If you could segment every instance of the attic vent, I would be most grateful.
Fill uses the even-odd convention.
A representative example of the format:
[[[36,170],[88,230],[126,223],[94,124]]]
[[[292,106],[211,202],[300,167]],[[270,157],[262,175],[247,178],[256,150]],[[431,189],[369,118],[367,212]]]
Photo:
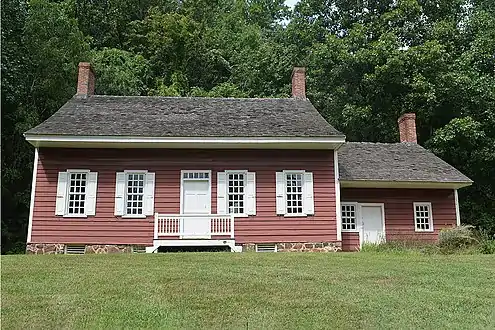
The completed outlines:
[[[85,252],[85,245],[67,245],[66,248],[65,254],[84,254]]]
[[[133,253],[145,253],[146,251],[146,247],[144,246],[133,246],[132,249]]]
[[[266,243],[262,243],[264,244],[256,244],[256,252],[277,252],[276,245],[277,244]]]

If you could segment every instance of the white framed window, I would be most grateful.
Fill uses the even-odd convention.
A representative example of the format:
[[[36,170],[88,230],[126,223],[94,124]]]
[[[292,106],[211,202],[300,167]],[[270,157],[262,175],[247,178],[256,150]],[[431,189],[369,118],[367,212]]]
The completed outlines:
[[[413,202],[414,213],[415,231],[420,232],[433,232],[433,226],[432,207],[430,202]]]
[[[300,215],[304,214],[303,209],[303,197],[304,173],[296,172],[285,172],[286,194],[285,193],[286,200],[286,214],[289,215],[293,214]]]
[[[300,170],[298,171],[285,171],[276,173],[276,204],[277,214],[287,216],[304,216],[314,214],[313,179],[313,173]]]
[[[245,202],[246,196],[245,192],[246,180],[246,172],[227,172],[227,199],[228,213],[238,215],[246,214],[245,209]]]
[[[127,218],[145,218],[146,216],[153,215],[154,209],[155,173],[149,172],[145,170],[138,170],[119,172],[116,173],[115,215]]]
[[[227,171],[217,173],[218,178],[217,183],[217,212],[220,214],[231,214],[240,217],[245,217],[256,214],[256,184],[255,173],[244,170],[225,170]]]
[[[358,210],[357,203],[341,203],[341,211],[342,227],[342,231],[349,232],[353,232],[358,231],[358,226],[357,222],[358,216]]]
[[[146,172],[138,172],[134,173],[126,173],[126,183],[125,206],[126,210],[124,215],[144,215],[144,192],[145,184]]]
[[[57,193],[55,210],[55,214],[67,217],[86,217],[90,215],[95,215],[96,207],[97,173],[86,169],[70,169],[66,171],[58,173]]]
[[[85,205],[86,199],[86,193],[88,172],[68,172],[68,201],[66,205],[66,215],[71,216],[78,216],[85,215],[86,211]]]
[[[182,178],[188,180],[203,180],[210,179],[210,173],[206,171],[182,171]]]

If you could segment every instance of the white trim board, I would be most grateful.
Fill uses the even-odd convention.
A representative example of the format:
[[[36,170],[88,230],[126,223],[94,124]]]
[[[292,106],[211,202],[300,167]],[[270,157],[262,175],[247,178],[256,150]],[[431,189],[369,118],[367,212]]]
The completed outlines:
[[[337,150],[334,150],[334,168],[335,188],[335,192],[336,214],[337,236],[337,241],[341,241],[342,239],[342,228],[341,207],[340,184],[339,172],[338,159],[338,154]]]
[[[39,135],[25,134],[25,139],[35,147],[45,146],[56,147],[91,148],[194,148],[199,149],[203,148],[208,149],[214,148],[255,149],[334,149],[340,147],[345,141],[345,136],[338,136],[321,138],[307,137],[212,137],[143,137],[121,136],[70,136],[48,135]]]
[[[397,188],[420,189],[456,189],[472,185],[472,182],[439,182],[417,181],[384,181],[372,180],[368,181],[364,180],[354,181],[344,180],[340,180],[341,188]]]
[[[454,198],[455,202],[456,218],[456,225],[459,226],[461,225],[460,212],[459,205],[458,194],[458,190],[456,189],[454,189]]]
[[[31,243],[32,229],[32,225],[34,212],[35,192],[36,187],[37,173],[39,157],[39,152],[38,148],[35,148],[35,152],[33,166],[33,174],[32,179],[31,196],[30,205],[29,220],[28,224],[27,243]]]

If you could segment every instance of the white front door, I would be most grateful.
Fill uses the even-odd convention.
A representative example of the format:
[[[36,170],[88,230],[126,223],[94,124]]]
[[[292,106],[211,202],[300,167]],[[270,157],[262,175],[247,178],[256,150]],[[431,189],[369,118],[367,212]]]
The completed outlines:
[[[361,205],[362,229],[362,243],[371,243],[376,244],[381,243],[385,241],[384,221],[383,214],[384,210],[382,205]]]
[[[203,214],[208,215],[211,209],[210,186],[209,180],[183,180],[183,197],[182,195],[183,203],[183,214],[190,214],[199,215]],[[210,221],[209,217],[203,217],[199,216],[189,217],[183,217],[183,233],[182,238],[210,238]]]

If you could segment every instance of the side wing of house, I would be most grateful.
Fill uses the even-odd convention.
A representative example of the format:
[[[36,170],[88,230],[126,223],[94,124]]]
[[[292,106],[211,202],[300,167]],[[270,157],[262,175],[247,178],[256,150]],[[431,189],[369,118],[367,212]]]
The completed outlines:
[[[341,192],[342,248],[346,251],[356,251],[365,243],[373,244],[395,240],[432,242],[437,240],[440,230],[460,224],[457,190],[471,184],[471,180],[433,154],[415,143],[382,144],[378,143],[346,143],[339,151],[339,161]]]
[[[437,241],[440,229],[453,227],[459,223],[459,217],[456,211],[455,190],[451,189],[416,189],[392,188],[386,189],[380,188],[376,189],[370,188],[343,188],[341,192],[342,218],[343,227],[342,232],[342,242],[343,250],[350,251],[359,249],[363,243],[374,243],[394,240],[432,242]]]

